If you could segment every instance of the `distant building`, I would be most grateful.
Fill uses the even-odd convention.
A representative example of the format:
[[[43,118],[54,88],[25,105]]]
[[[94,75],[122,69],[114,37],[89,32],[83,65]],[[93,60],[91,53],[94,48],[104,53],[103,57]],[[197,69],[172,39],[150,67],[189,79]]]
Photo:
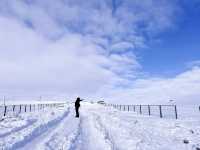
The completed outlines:
[[[101,104],[105,104],[105,102],[103,101],[99,101],[96,103]]]

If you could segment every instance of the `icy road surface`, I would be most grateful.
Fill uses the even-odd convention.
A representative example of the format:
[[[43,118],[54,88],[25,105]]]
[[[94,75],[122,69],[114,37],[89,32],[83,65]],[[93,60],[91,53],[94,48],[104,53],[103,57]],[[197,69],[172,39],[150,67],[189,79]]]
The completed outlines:
[[[29,113],[5,119],[0,122],[0,149],[5,150],[84,150],[199,150],[200,146],[200,120],[195,119],[185,120],[163,119],[152,117],[138,115],[132,112],[125,112],[119,111],[110,107],[105,107],[98,104],[82,103],[80,110],[80,118],[75,118],[73,105],[55,109],[50,109],[36,113]]]

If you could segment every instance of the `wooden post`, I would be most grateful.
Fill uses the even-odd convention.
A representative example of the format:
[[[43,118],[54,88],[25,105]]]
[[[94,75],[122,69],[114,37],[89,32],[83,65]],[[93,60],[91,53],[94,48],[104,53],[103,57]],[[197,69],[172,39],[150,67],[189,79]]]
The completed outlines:
[[[150,117],[151,114],[150,105],[148,105],[148,113]]]
[[[175,110],[175,118],[178,119],[177,109],[176,105],[174,106]]]
[[[4,107],[4,116],[6,116],[7,108],[6,104]]]
[[[160,117],[161,119],[163,116],[162,111],[162,107],[163,106],[159,105]]]
[[[140,104],[140,114],[142,114],[142,106]]]

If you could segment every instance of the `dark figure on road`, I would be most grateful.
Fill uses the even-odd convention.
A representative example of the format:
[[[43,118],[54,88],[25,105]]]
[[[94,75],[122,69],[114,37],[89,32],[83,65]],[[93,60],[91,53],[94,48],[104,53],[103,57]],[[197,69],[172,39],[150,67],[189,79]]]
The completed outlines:
[[[83,101],[78,97],[76,100],[75,105],[76,117],[79,117],[79,113],[80,101]]]

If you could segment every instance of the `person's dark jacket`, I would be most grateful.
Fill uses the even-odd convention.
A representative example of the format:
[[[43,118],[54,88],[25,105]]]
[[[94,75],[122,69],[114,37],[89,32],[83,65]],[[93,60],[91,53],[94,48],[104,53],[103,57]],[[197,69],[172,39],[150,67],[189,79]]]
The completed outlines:
[[[75,103],[75,107],[80,107],[80,101],[83,101],[79,99],[81,98],[77,98],[76,102]]]

